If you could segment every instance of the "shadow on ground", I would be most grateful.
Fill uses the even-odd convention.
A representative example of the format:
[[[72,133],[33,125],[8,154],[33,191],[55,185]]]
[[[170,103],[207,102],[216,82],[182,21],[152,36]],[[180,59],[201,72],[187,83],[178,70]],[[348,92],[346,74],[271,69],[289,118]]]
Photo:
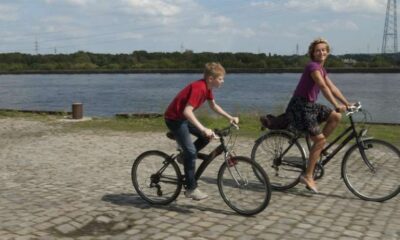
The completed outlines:
[[[237,214],[232,211],[232,212],[219,209],[213,208],[208,207],[201,204],[202,201],[195,201],[196,204],[179,204],[175,202],[167,205],[158,205],[150,204],[144,200],[139,196],[135,194],[119,193],[121,194],[107,194],[102,197],[102,201],[109,202],[116,205],[125,206],[131,206],[142,209],[155,208],[178,212],[179,213],[189,214],[193,213],[192,209],[196,209],[202,211],[208,211],[217,213],[221,214],[232,215]]]

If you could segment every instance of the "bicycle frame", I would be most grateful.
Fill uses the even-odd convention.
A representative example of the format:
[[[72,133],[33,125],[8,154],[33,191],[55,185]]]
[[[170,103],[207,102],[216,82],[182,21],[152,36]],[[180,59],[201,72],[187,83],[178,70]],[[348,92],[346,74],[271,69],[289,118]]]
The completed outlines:
[[[352,140],[355,138],[356,139],[356,143],[358,146],[362,146],[361,136],[357,133],[356,126],[353,120],[352,115],[349,115],[350,125],[347,129],[346,129],[321,151],[323,152],[327,152],[327,149],[328,150],[342,139],[344,138],[344,140],[335,148],[334,148],[332,152],[326,156],[323,156],[319,162],[322,166],[324,166],[345,146]],[[360,148],[359,147],[362,158],[369,168],[373,169],[372,165],[370,163],[366,158],[364,151]],[[308,150],[310,151],[311,147],[311,142],[309,134],[305,137],[306,141]]]
[[[198,180],[201,176],[210,163],[218,156],[224,152],[227,152],[226,146],[225,146],[223,138],[222,137],[220,138],[221,144],[216,147],[211,153],[207,154],[199,153],[197,154],[199,159],[202,159],[203,161],[199,166],[195,174],[195,179]]]
[[[228,150],[225,144],[225,141],[223,136],[219,136],[220,144],[212,151],[208,154],[201,153],[197,153],[197,158],[203,160],[203,161],[199,166],[196,172],[195,173],[195,179],[198,180],[204,172],[205,170],[212,161],[217,157],[223,153],[225,153],[225,157],[228,152]],[[174,161],[177,155],[171,155],[170,160],[170,161]],[[160,169],[160,171],[164,169]]]

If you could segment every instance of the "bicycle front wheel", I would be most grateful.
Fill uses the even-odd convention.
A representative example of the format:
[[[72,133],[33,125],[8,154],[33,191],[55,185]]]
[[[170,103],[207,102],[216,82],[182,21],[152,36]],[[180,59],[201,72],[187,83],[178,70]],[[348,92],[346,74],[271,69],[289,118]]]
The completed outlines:
[[[257,139],[251,153],[251,159],[260,164],[262,168],[266,171],[270,180],[272,188],[279,190],[286,190],[291,188],[298,184],[300,176],[306,167],[305,155],[303,149],[297,140],[293,138],[290,134],[285,131],[271,131]]]
[[[239,214],[248,216],[256,214],[264,210],[267,206],[270,200],[271,194],[271,189],[268,177],[260,165],[248,158],[236,156],[230,159],[228,163],[224,162],[220,167],[217,181],[220,194],[227,205]]]
[[[168,204],[176,199],[180,193],[182,186],[182,177],[178,165],[165,153],[158,151],[147,151],[138,156],[134,162],[132,167],[131,176],[133,185],[138,194],[146,201],[152,204],[159,204],[164,205]]]
[[[373,139],[361,141],[361,147],[356,144],[351,147],[346,153],[343,159],[342,166],[342,175],[346,185],[352,193],[364,200],[381,202],[389,199],[397,195],[400,191],[400,153],[398,149],[390,143],[381,140]]]

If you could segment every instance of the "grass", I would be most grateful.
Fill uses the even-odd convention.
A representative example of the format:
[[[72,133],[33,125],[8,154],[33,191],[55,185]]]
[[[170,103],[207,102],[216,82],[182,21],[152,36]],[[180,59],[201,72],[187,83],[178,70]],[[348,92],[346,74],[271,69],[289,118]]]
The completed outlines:
[[[55,119],[59,119],[63,117],[62,115],[52,115],[41,113],[43,114],[35,113],[29,113],[17,111],[4,110],[0,110],[0,118],[23,118],[29,120],[46,121],[50,121]]]
[[[368,130],[367,135],[369,137],[373,137],[373,138],[385,140],[398,146],[400,146],[400,125],[393,125],[365,124],[356,124],[357,128],[358,132],[359,131],[364,128]],[[337,128],[329,138],[327,141],[332,140],[336,137],[350,125],[347,121],[342,121]]]
[[[70,124],[65,124],[64,128],[67,130],[76,130],[76,131],[89,129],[92,130],[105,130],[131,132],[152,132],[154,131],[163,132],[167,131],[163,117],[145,118],[115,118],[93,118],[93,120],[89,121],[78,122]],[[361,127],[368,127],[368,136],[372,136],[379,139],[383,139],[399,146],[400,144],[400,125],[383,125],[369,124]],[[259,114],[255,113],[249,113],[240,115],[240,129],[238,132],[239,136],[256,139],[260,134]],[[53,116],[42,114],[38,114],[14,112],[8,112],[0,111],[0,118],[11,117],[29,119],[41,121],[48,121],[52,122],[63,117],[61,116]],[[207,112],[199,112],[198,115],[199,120],[206,126],[212,129],[224,127],[228,125],[228,121],[224,118],[217,116],[208,114]],[[328,141],[333,139],[335,137],[349,125],[346,121],[343,121],[334,132]]]
[[[163,118],[159,117],[155,118],[119,118],[94,118],[90,121],[77,122],[72,124],[69,124],[69,128],[76,130],[82,130],[86,129],[97,130],[109,130],[113,131],[136,132],[142,132],[163,131],[167,131]]]

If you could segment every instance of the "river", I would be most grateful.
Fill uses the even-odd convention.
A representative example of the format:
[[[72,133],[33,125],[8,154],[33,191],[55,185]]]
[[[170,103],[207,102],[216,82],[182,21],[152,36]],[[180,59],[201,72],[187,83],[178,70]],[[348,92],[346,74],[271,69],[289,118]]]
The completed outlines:
[[[85,116],[111,116],[117,113],[127,112],[129,113],[148,112],[162,113],[166,107],[179,90],[192,81],[202,77],[198,74],[27,74],[23,75],[0,75],[0,109],[19,109],[30,110],[71,111],[71,105],[74,101],[83,103]],[[236,113],[244,112],[275,113],[283,111],[301,75],[297,73],[284,73],[282,74],[226,74],[224,86],[214,91],[217,103],[228,111]],[[355,73],[344,74],[338,73],[330,73],[330,77],[350,101],[361,101],[364,107],[371,114],[373,122],[400,123],[400,73],[394,73],[365,74]],[[326,103],[321,93],[320,102]]]

